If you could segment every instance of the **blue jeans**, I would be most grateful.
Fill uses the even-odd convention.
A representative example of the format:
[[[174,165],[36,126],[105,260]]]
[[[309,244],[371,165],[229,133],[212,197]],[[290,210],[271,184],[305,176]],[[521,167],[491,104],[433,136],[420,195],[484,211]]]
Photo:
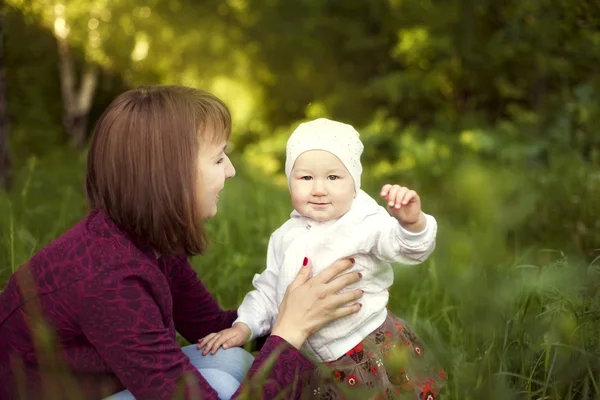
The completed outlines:
[[[217,351],[215,355],[208,354],[203,356],[202,351],[198,351],[195,344],[181,348],[182,352],[187,356],[203,377],[218,394],[221,400],[229,400],[236,391],[245,377],[254,359],[252,355],[242,348],[235,347],[225,350],[221,348]],[[126,389],[113,395],[104,400],[135,400],[134,396]]]

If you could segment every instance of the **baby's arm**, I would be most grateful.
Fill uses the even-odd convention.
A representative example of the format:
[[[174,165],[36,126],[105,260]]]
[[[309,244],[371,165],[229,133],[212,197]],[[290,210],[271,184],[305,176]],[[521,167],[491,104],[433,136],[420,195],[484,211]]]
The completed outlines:
[[[396,185],[386,185],[382,188],[381,196],[387,203],[391,216],[382,207],[378,214],[369,218],[367,223],[369,233],[368,248],[375,256],[384,261],[412,265],[425,261],[434,250],[437,231],[437,223],[434,217],[422,212],[420,199],[417,193],[407,188]]]
[[[238,309],[238,317],[233,324],[241,322],[248,326],[251,332],[250,340],[260,337],[265,336],[271,329],[278,312],[279,306],[276,301],[277,297],[276,288],[277,278],[280,271],[280,264],[279,260],[280,252],[280,248],[277,231],[270,237],[267,254],[267,265],[265,271],[254,276],[253,285],[255,289],[247,293],[242,303]]]
[[[437,230],[437,223],[434,217],[423,213],[426,220],[426,227],[420,232],[414,233],[404,229],[396,219],[392,217],[382,208],[381,213],[376,216],[376,223],[370,223],[371,234],[369,235],[370,241],[369,250],[378,258],[383,261],[408,265],[413,265],[421,263],[426,260],[433,251],[435,247]]]
[[[269,241],[267,256],[267,267],[263,273],[255,275],[253,281],[254,290],[248,293],[238,309],[238,318],[233,322],[232,327],[208,335],[198,341],[198,349],[205,347],[203,354],[210,352],[214,354],[222,345],[224,348],[242,346],[248,341],[265,335],[270,331],[278,310],[276,302],[276,283],[279,272],[279,263],[277,262],[276,237],[274,232]]]

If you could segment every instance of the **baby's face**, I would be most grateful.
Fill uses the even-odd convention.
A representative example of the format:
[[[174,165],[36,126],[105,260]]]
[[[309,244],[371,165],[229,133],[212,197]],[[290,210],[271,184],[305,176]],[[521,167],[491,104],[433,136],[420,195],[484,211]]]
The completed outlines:
[[[311,150],[301,154],[296,160],[290,175],[290,189],[293,208],[304,216],[320,222],[338,219],[349,211],[355,194],[354,180],[342,162],[334,154],[321,150]]]

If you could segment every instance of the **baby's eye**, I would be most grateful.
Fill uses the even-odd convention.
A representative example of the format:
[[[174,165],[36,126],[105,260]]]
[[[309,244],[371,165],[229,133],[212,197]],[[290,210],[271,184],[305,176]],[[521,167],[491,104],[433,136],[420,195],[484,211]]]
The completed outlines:
[[[335,175],[329,175],[328,178],[330,180],[335,180],[339,179],[339,176]]]
[[[305,181],[312,180],[312,177],[310,176],[304,176],[300,178],[303,180],[307,180]]]

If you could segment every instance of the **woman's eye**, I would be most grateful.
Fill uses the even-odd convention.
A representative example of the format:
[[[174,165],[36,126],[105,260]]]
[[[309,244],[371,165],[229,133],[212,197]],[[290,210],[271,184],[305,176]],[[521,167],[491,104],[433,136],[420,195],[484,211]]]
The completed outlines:
[[[335,180],[339,179],[339,176],[333,175],[328,176],[328,179],[331,180]]]
[[[225,158],[220,158],[217,162],[217,164],[219,164],[223,163],[224,159]]]

